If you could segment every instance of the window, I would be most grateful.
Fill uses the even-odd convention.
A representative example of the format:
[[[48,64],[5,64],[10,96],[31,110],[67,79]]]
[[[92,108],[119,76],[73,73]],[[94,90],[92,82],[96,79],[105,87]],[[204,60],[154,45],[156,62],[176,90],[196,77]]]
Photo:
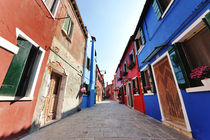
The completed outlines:
[[[133,90],[133,94],[139,94],[139,87],[138,78],[137,77],[133,79],[132,82]]]
[[[30,81],[33,74],[32,73],[33,69],[35,69],[34,67],[39,51],[39,47],[36,47],[34,46],[29,42],[28,41],[21,38],[18,38],[17,40],[19,49],[18,53],[14,55],[13,59],[8,70],[2,85],[0,89],[0,95],[7,96],[13,96],[22,97],[26,96],[26,92]]]
[[[135,61],[134,50],[132,50],[129,56],[129,58],[128,69],[132,70],[131,69],[135,66]]]
[[[43,0],[47,8],[53,16],[55,16],[57,11],[57,8],[59,4],[60,0]]]
[[[127,63],[125,61],[124,67],[124,71],[127,72]]]
[[[145,38],[144,33],[142,28],[140,28],[138,33],[137,34],[136,40],[135,41],[136,53],[138,54],[143,48],[146,41],[145,42]]]
[[[147,67],[140,72],[140,78],[142,93],[155,93],[156,91],[154,83],[154,81],[152,73],[151,65],[148,65]]]
[[[169,51],[170,55],[170,57],[175,73],[178,82],[181,89],[182,88],[191,87],[202,86],[201,80],[193,80],[190,78],[190,74],[192,70],[200,66],[210,66],[210,44],[209,42],[210,34],[207,28],[208,27],[202,27],[199,31],[190,38],[185,40],[184,42],[178,43],[172,46],[173,48],[174,46],[175,51]],[[181,48],[176,48],[179,47]]]
[[[66,17],[68,18],[66,18],[63,26],[63,30],[69,40],[70,38],[71,40],[73,31],[74,25],[74,24],[72,20],[68,14],[67,15]]]
[[[87,57],[87,62],[86,67],[89,71],[90,69],[90,64],[91,66],[90,62],[90,58],[88,57]]]
[[[208,22],[202,22],[201,18],[199,18],[198,21],[194,22],[197,23],[192,25],[188,28],[191,28],[191,31],[186,33],[185,31],[182,35],[182,38],[178,38],[179,42],[171,46],[168,50],[170,58],[175,74],[179,87],[183,89],[190,87],[196,87],[203,86],[201,79],[197,78],[198,79],[192,79],[190,78],[190,74],[192,71],[194,69],[201,66],[210,66],[210,45],[209,41],[210,35],[208,28],[209,27]],[[205,20],[208,21],[208,19]],[[210,13],[206,14],[207,15]],[[207,17],[206,15],[205,18]],[[200,19],[200,24],[199,22]]]
[[[126,85],[124,85],[124,92],[126,96]]]
[[[161,17],[167,10],[170,4],[173,0],[154,0],[153,3],[153,5],[152,5],[157,18],[159,20]]]

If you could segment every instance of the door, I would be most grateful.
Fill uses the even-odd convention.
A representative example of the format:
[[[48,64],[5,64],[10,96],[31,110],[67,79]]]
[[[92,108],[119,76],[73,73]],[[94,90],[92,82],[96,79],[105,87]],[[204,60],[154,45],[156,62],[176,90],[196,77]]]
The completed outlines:
[[[161,61],[154,65],[154,69],[158,91],[159,96],[163,114],[165,118],[165,120],[172,123],[186,128],[182,107],[178,93],[178,92],[173,75],[169,62],[168,58],[166,57],[161,60]]]
[[[127,102],[128,106],[133,107],[133,99],[131,87],[131,83],[127,83],[126,91],[127,89],[126,93],[127,91]]]
[[[59,91],[59,87],[61,79],[61,76],[53,72],[52,71],[50,82],[50,87],[47,97],[46,95],[45,103],[43,111],[44,111],[44,122],[43,126],[44,125],[55,119],[56,119],[56,114],[58,101]]]
[[[131,103],[130,106],[133,107],[133,98],[131,86],[131,83],[127,84],[129,85],[129,90],[130,102]]]

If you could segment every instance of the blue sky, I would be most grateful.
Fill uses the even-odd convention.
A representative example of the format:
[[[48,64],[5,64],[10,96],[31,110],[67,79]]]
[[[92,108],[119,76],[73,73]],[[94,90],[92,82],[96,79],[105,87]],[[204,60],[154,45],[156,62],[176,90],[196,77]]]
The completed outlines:
[[[105,81],[111,83],[111,80],[113,80],[115,72],[121,58],[130,36],[133,34],[138,21],[145,2],[145,0],[76,0],[84,23],[87,27],[90,34],[96,37],[96,44],[95,44],[97,52],[98,65],[100,70],[106,70]]]

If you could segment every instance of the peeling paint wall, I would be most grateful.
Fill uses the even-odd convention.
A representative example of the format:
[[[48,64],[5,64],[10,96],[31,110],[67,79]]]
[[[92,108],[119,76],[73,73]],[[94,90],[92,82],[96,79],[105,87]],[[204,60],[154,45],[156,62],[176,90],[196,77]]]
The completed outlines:
[[[79,92],[82,79],[83,69],[83,63],[85,55],[85,46],[86,42],[85,37],[80,24],[74,10],[73,10],[71,5],[68,0],[64,0],[62,3],[61,13],[61,17],[66,17],[67,11],[74,24],[74,26],[72,35],[71,40],[67,39],[65,35],[62,30],[63,25],[66,19],[61,19],[58,21],[58,25],[56,29],[52,44],[50,53],[44,75],[35,111],[33,120],[34,124],[31,130],[32,132],[40,127],[43,121],[43,110],[45,102],[45,99],[49,91],[50,85],[50,80],[51,72],[54,72],[62,76],[61,84],[59,90],[59,96],[56,115],[56,120],[60,119],[70,114],[76,109],[79,104],[79,98],[77,98],[78,92]]]

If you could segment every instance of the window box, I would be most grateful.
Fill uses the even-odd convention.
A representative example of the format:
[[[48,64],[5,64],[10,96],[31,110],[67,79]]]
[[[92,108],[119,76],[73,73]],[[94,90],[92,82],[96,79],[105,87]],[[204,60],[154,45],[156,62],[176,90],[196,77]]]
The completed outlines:
[[[128,69],[130,70],[135,66],[135,62],[130,62],[132,63],[128,63]]]

